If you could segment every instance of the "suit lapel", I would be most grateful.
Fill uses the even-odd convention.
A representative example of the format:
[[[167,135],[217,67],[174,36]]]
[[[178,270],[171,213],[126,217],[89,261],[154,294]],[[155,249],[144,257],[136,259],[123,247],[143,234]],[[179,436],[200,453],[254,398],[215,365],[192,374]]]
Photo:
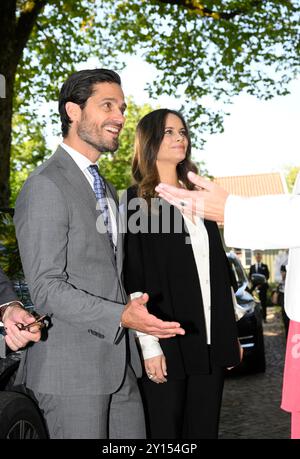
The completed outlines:
[[[122,218],[120,218],[119,207],[119,202],[118,197],[115,193],[115,191],[112,187],[111,184],[105,181],[106,185],[107,194],[109,198],[113,200],[112,212],[113,211],[117,227],[117,241],[116,260],[119,276],[121,275],[123,263],[123,225]]]
[[[59,146],[55,154],[58,161],[58,166],[68,182],[72,186],[77,197],[82,203],[90,209],[95,220],[95,225],[98,218],[103,218],[96,209],[97,203],[95,195],[92,189],[83,173],[69,154]],[[116,266],[115,257],[110,243],[108,233],[99,233],[99,237],[101,237],[103,244],[114,266]]]

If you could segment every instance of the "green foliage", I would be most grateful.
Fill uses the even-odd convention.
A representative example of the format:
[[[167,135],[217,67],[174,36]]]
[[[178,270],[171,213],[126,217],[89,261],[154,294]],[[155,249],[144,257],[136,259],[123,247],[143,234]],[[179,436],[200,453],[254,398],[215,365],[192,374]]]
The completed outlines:
[[[75,67],[87,61],[90,56],[97,58],[99,67],[109,66],[115,69],[115,65],[106,49],[106,44],[109,38],[102,24],[102,20],[97,14],[99,0],[83,0],[79,2],[75,0],[48,0],[45,7],[38,17],[36,23],[24,50],[23,57],[17,69],[16,86],[15,92],[18,96],[22,95],[22,103],[18,105],[23,110],[29,107],[32,102],[43,102],[47,100],[57,100],[60,87],[70,73],[75,70]],[[22,14],[27,2],[19,2],[18,15]]]
[[[50,155],[50,150],[46,147],[43,128],[44,128],[43,124],[38,121],[33,122],[24,115],[15,114],[13,121],[13,140],[11,152],[11,173],[10,177],[11,195],[11,207],[14,207],[15,200],[23,184],[31,172]]]
[[[17,70],[15,94],[23,95],[19,110],[29,116],[31,104],[47,100],[57,100],[59,88],[66,76],[92,56],[98,58],[98,66],[108,66],[118,71],[123,67],[119,53],[142,53],[145,59],[160,71],[154,82],[147,86],[152,98],[164,94],[175,95],[180,91],[184,92],[186,101],[184,107],[198,140],[204,131],[217,132],[223,130],[224,103],[229,103],[231,97],[243,91],[267,99],[276,94],[286,94],[289,81],[299,73],[300,61],[300,44],[299,40],[300,8],[299,0],[288,1],[228,0],[224,1],[160,0],[81,0],[47,0],[45,9],[40,13]],[[35,1],[18,0],[17,5],[17,17]],[[211,100],[220,101],[217,107],[211,108]]]
[[[23,275],[22,270],[22,266],[16,240],[15,230],[12,218],[8,213],[0,212],[0,265],[1,267],[11,280],[21,279]]]
[[[57,101],[60,88],[63,83],[72,72],[83,66],[91,56],[97,61],[91,67],[108,67],[118,71],[122,69],[122,64],[115,60],[106,46],[109,36],[102,24],[101,14],[97,13],[100,0],[83,0],[79,2],[75,0],[44,0],[46,5],[39,15],[25,47],[21,60],[18,65],[15,80],[14,94],[17,96],[14,101],[14,113],[25,115],[27,127],[36,123],[37,118],[37,111],[41,104],[50,101]],[[59,118],[57,111],[50,110],[47,116],[39,114],[39,124],[44,125],[50,122],[57,123]],[[37,1],[18,0],[17,5],[16,17],[21,17],[28,8]]]
[[[148,85],[150,96],[156,97],[162,94],[176,95],[183,92],[185,97],[184,111],[200,146],[203,132],[217,132],[223,130],[224,104],[230,103],[231,97],[243,91],[267,99],[276,94],[286,95],[289,81],[299,75],[300,59],[299,29],[300,25],[300,0],[207,0],[203,1],[191,0],[80,0],[16,0],[15,22],[11,24],[11,31],[23,32],[20,23],[26,26],[26,16],[39,4],[46,4],[38,14],[32,31],[24,41],[24,49],[17,67],[14,91],[15,96],[14,107],[13,153],[11,182],[13,189],[12,204],[19,187],[30,171],[48,154],[42,135],[43,124],[52,118],[57,120],[57,115],[51,112],[37,123],[36,108],[43,102],[57,99],[60,86],[69,74],[86,63],[89,57],[95,57],[97,62],[91,66],[109,67],[119,71],[123,66],[119,53],[142,54],[147,62],[155,65],[159,72],[158,77]],[[102,159],[106,174],[120,188],[128,186],[133,137],[126,138],[126,129],[122,136],[120,153],[114,158],[107,157]],[[6,47],[18,50],[16,36],[12,44],[7,40]],[[0,20],[5,25],[8,18],[3,16]]]
[[[115,186],[117,190],[123,190],[128,188],[131,184],[131,165],[133,156],[135,132],[138,121],[145,115],[154,109],[148,104],[140,106],[136,105],[130,96],[127,101],[126,122],[120,137],[120,144],[117,153],[113,154],[108,153],[102,154],[99,163],[99,168],[102,174]]]
[[[111,32],[109,45],[112,52],[120,51],[126,53],[142,53],[147,62],[153,64],[161,72],[148,89],[153,97],[162,94],[176,95],[180,89],[185,95],[185,108],[192,126],[197,130],[199,139],[203,131],[217,132],[223,129],[224,104],[229,103],[231,98],[243,91],[261,98],[268,99],[276,94],[283,95],[287,94],[289,81],[299,75],[300,63],[300,44],[299,40],[300,20],[300,5],[298,0],[291,1],[279,0],[201,1],[183,0],[177,1],[133,0],[129,2],[125,0],[102,0],[106,28]],[[221,104],[215,109],[211,109],[211,98]]]
[[[286,180],[289,192],[292,192],[296,179],[297,176],[300,171],[300,167],[293,166],[291,167],[286,169]]]

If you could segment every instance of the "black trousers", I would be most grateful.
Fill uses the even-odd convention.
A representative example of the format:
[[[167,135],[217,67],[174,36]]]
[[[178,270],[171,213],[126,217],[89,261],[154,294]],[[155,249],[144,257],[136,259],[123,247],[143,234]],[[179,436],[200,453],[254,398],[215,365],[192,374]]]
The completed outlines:
[[[212,439],[218,437],[218,429],[222,397],[224,381],[224,368],[214,367],[210,374],[188,376],[184,379],[173,380],[169,380],[165,383],[157,384],[145,377],[140,380],[141,391],[145,410],[147,433],[148,438],[157,439]]]

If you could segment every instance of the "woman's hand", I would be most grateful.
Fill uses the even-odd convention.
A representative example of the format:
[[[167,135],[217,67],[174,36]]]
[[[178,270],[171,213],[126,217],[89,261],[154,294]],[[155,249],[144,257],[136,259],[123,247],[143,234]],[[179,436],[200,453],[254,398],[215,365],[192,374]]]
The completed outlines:
[[[166,375],[167,377],[167,371],[166,360],[165,356],[163,354],[147,359],[145,359],[144,362],[146,372],[149,379],[157,384],[167,382]]]
[[[244,353],[243,349],[238,339],[239,350],[240,356],[240,361],[238,365],[242,362],[243,357],[243,353]],[[230,370],[234,368],[235,367],[227,367],[227,370]]]
[[[243,355],[244,351],[242,346],[241,345],[239,341],[240,358],[240,363],[241,363],[243,359]]]

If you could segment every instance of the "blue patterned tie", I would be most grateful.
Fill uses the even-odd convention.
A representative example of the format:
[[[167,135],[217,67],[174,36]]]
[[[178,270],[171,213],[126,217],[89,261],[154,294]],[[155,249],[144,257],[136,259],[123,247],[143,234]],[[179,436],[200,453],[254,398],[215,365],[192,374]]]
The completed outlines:
[[[94,183],[93,186],[96,197],[99,204],[99,208],[103,218],[104,224],[106,226],[108,234],[112,246],[114,249],[114,245],[112,235],[112,228],[111,221],[106,194],[106,188],[105,183],[102,177],[99,173],[98,166],[96,165],[90,165],[88,168],[94,179]]]

